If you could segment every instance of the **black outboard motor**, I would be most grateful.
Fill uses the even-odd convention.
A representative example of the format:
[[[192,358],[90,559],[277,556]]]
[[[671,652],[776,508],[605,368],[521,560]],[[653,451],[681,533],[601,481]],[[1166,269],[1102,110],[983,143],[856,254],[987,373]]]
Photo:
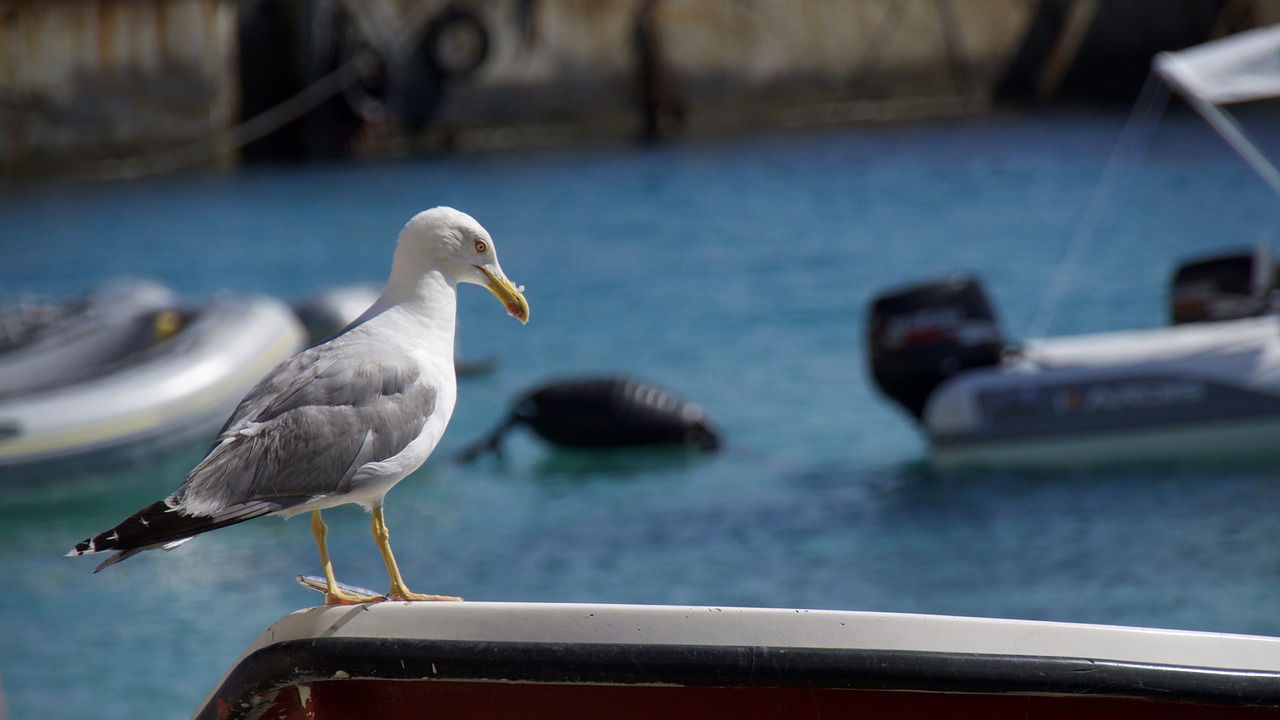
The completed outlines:
[[[1276,287],[1276,268],[1270,264],[1264,253],[1232,253],[1187,262],[1177,267],[1171,285],[1170,310],[1172,324],[1221,321],[1257,316],[1270,310],[1271,294]]]
[[[667,392],[631,379],[616,376],[551,383],[532,390],[515,401],[511,414],[491,435],[474,444],[460,456],[464,462],[487,450],[497,450],[505,432],[517,424],[525,424],[547,441],[560,446],[584,448],[608,448],[646,446],[680,446],[701,449],[716,449],[719,445],[719,437],[700,407],[686,402]]]
[[[979,281],[966,275],[957,275],[950,278],[914,286],[879,296],[873,301],[868,326],[868,342],[872,373],[881,390],[920,419],[929,395],[943,381],[965,369],[999,363],[1004,346],[997,321]]]

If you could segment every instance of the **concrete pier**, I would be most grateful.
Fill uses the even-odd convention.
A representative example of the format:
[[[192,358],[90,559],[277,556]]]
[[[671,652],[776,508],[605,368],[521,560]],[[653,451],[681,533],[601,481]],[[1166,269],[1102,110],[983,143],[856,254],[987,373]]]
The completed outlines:
[[[42,0],[35,2],[0,2],[0,163],[10,172],[81,163],[119,161],[158,149],[191,143],[234,124],[238,118],[239,89],[234,79],[238,60],[236,3],[223,0]]]
[[[1261,0],[808,0],[741,2],[707,0],[0,0],[0,161],[8,174],[66,171],[123,176],[241,160],[391,154],[626,139],[652,140],[746,129],[980,114],[999,102],[1051,102],[1058,98],[1123,101],[1135,94],[1152,54],[1280,20],[1280,2]]]

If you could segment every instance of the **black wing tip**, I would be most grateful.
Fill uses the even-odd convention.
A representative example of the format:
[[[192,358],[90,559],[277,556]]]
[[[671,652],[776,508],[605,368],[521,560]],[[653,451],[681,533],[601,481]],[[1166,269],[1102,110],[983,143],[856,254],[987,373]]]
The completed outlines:
[[[95,573],[146,550],[153,549],[172,549],[199,534],[238,523],[277,511],[286,506],[303,502],[303,498],[273,498],[234,506],[214,516],[188,515],[180,511],[168,501],[159,501],[139,511],[109,530],[76,544],[66,556],[72,557],[114,551],[112,555],[96,567]]]
[[[129,550],[119,551],[114,553],[96,566],[92,573],[96,574],[110,566],[120,562],[148,548],[134,548]]]
[[[121,549],[107,545],[107,542],[116,539],[113,535],[115,528],[77,543],[65,554],[65,557],[79,557],[85,555],[94,554],[107,551]]]
[[[96,545],[97,538],[89,538],[77,544],[65,554],[65,557],[80,557],[85,555],[108,551],[112,548],[103,548],[99,549]],[[107,567],[125,559],[139,550],[128,551],[118,550],[96,567],[93,572],[97,573]]]
[[[157,517],[174,509],[167,501],[162,500],[151,504],[136,512],[110,529],[76,544],[70,554],[78,555],[89,554],[111,550],[124,550],[138,543],[130,542],[130,535],[144,534]]]

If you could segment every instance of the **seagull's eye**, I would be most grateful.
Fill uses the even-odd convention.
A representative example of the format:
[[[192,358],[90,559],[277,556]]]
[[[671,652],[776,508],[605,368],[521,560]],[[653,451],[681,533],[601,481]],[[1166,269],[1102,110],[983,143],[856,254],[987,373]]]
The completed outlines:
[[[477,239],[474,243],[474,248],[477,253],[482,254],[487,251],[488,247],[487,243],[483,240]]]

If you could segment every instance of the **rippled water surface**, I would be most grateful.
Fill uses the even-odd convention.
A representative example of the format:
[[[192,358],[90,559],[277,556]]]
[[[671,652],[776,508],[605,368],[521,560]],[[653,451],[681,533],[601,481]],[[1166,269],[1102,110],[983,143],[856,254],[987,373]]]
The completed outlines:
[[[1097,220],[1046,329],[1053,334],[1158,326],[1166,318],[1166,284],[1175,263],[1189,255],[1248,246],[1274,233],[1280,204],[1196,118],[1174,112],[1095,210],[1086,212],[1121,132],[1124,114],[1067,113],[701,141],[657,147],[479,155],[409,162],[260,168],[112,184],[10,184],[0,195],[0,295],[69,295],[120,273],[155,277],[194,298],[229,289],[298,297],[333,285],[383,280],[397,229],[417,210],[444,203],[470,212],[492,231],[508,274],[526,287],[533,320],[522,328],[481,288],[462,287],[460,345],[464,357],[496,360],[493,374],[463,381],[452,426],[436,457],[389,496],[388,519],[403,570],[413,588],[474,599],[772,606],[964,614],[1280,634],[1280,479],[1270,467],[1119,468],[1035,473],[935,473],[913,425],[874,391],[865,372],[863,337],[867,300],[889,286],[964,269],[982,277],[1011,339],[1023,336],[1084,216]],[[35,488],[0,488],[0,676],[13,717],[181,717],[191,713],[242,649],[275,618],[319,600],[292,580],[320,569],[307,523],[263,519],[198,538],[172,553],[147,553],[95,576],[92,561],[61,558],[71,545],[174,489],[202,451],[196,447],[139,465],[59,477]],[[448,457],[497,424],[515,393],[550,378],[631,374],[703,404],[726,438],[719,454],[554,452],[525,433],[509,438],[505,455],[461,466]],[[382,588],[386,580],[360,509],[329,511],[335,567],[348,582]]]

